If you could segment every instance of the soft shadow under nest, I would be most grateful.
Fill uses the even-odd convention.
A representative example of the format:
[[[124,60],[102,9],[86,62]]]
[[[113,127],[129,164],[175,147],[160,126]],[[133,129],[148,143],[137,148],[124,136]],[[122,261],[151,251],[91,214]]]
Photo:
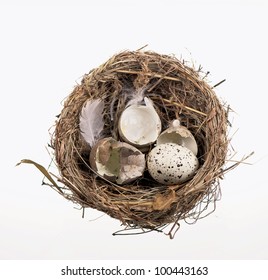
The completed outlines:
[[[157,230],[162,228],[169,224],[173,224],[172,228],[168,234],[172,237],[178,226],[178,220],[191,218],[195,221],[208,206],[219,198],[220,190],[219,181],[223,175],[228,146],[227,131],[228,120],[227,115],[228,108],[221,104],[213,90],[201,76],[199,71],[187,66],[174,57],[146,51],[127,51],[115,55],[104,64],[84,76],[80,84],[76,86],[65,102],[64,107],[57,121],[54,133],[52,137],[52,146],[55,151],[55,158],[60,174],[59,180],[64,184],[60,193],[66,198],[80,205],[84,208],[91,207],[106,213],[112,217],[120,220],[127,229],[134,228]],[[105,124],[104,135],[119,139],[117,127],[119,117],[132,93],[141,89],[145,90],[145,95],[151,98],[161,119],[164,130],[170,121],[179,118],[182,125],[186,126],[192,133],[197,141],[199,150],[198,155],[200,166],[196,174],[191,180],[180,185],[164,186],[156,182],[145,172],[144,177],[131,184],[119,186],[104,179],[93,172],[89,166],[89,157],[90,149],[83,140],[79,128],[79,116],[83,105],[89,99],[102,98],[105,102],[104,116]]]

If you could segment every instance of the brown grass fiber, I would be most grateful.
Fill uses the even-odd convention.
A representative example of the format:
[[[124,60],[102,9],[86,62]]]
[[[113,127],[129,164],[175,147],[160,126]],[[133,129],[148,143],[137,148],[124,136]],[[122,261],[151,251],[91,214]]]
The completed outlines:
[[[220,195],[220,180],[224,176],[228,145],[227,133],[228,119],[228,108],[219,101],[213,89],[206,81],[204,73],[200,70],[195,70],[173,56],[163,55],[149,51],[138,50],[138,51],[125,51],[115,55],[102,65],[86,74],[65,101],[62,111],[56,123],[55,130],[52,136],[52,146],[54,150],[56,163],[60,173],[58,179],[63,185],[60,192],[63,196],[84,208],[90,207],[103,212],[116,219],[120,220],[125,229],[138,229],[142,232],[153,230],[161,231],[168,225],[172,226],[167,234],[172,238],[179,227],[179,221],[185,219],[198,220],[211,203],[213,206]],[[104,134],[119,140],[117,125],[119,117],[130,97],[129,93],[141,88],[145,90],[145,95],[152,99],[162,122],[163,129],[167,128],[169,121],[179,118],[182,125],[186,126],[196,138],[199,150],[198,155],[200,166],[196,174],[191,180],[179,185],[165,186],[157,183],[145,172],[144,177],[137,180],[131,184],[120,186],[106,180],[95,173],[89,166],[89,157],[90,149],[83,140],[79,128],[79,116],[83,105],[89,99],[102,98],[105,102],[104,116],[105,124]]]

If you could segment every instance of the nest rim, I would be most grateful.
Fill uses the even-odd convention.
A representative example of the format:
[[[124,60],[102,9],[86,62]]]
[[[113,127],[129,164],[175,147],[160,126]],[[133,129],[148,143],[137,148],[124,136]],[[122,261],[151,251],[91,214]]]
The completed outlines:
[[[213,89],[201,75],[201,71],[188,66],[173,56],[163,55],[150,51],[125,51],[115,55],[102,65],[90,71],[74,89],[64,102],[63,108],[55,126],[51,141],[60,175],[59,181],[64,185],[62,196],[80,205],[84,208],[90,207],[101,211],[118,220],[128,228],[157,229],[170,224],[178,226],[179,220],[190,218],[196,221],[209,204],[214,203],[219,199],[220,191],[220,180],[224,174],[223,166],[225,165],[228,148],[227,130],[228,124],[228,111],[218,98]],[[198,171],[192,179],[180,185],[166,186],[158,184],[146,186],[147,177],[126,186],[120,186],[106,180],[93,172],[87,161],[90,150],[81,137],[79,129],[79,113],[87,99],[102,98],[106,103],[105,111],[106,133],[118,140],[119,136],[114,128],[129,96],[128,89],[146,89],[145,95],[151,98],[155,104],[161,119],[163,128],[167,127],[169,121],[175,117],[180,118],[182,124],[186,126],[192,133],[196,137],[200,151],[198,155],[200,164]]]

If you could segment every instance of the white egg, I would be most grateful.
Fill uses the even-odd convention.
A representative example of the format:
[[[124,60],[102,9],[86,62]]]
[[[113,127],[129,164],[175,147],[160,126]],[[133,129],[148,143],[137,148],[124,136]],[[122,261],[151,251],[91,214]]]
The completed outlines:
[[[158,145],[150,151],[147,160],[147,164],[148,170],[151,176],[158,182],[166,185],[170,185],[182,183],[192,178],[199,166],[199,163],[197,158],[192,151],[185,147],[177,144],[171,143],[167,143]]]

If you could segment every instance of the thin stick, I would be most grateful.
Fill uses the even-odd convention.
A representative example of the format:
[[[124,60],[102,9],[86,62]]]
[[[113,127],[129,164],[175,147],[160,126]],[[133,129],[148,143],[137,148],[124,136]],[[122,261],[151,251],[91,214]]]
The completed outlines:
[[[184,108],[188,110],[199,114],[205,116],[207,116],[207,114],[202,112],[190,107],[186,106],[182,104],[176,103],[178,102],[174,102],[172,101],[167,99],[163,99],[164,101],[173,105],[180,106],[178,107]]]
[[[242,163],[246,164],[245,163],[244,161],[246,160],[254,154],[254,151],[252,152],[248,155],[243,157],[240,161],[238,161],[234,164],[223,170],[222,173],[226,173],[240,164]]]
[[[135,51],[140,51],[148,46],[148,44],[145,45]]]
[[[227,80],[225,79],[219,82],[215,85],[211,88],[213,89],[221,84]]]
[[[154,77],[168,80],[175,81],[181,81],[181,79],[179,78],[172,77],[168,76],[164,76],[160,74],[154,73],[142,73],[143,75],[151,76]],[[117,70],[115,71],[119,73],[134,74],[141,74],[141,73],[140,71],[126,70]]]

